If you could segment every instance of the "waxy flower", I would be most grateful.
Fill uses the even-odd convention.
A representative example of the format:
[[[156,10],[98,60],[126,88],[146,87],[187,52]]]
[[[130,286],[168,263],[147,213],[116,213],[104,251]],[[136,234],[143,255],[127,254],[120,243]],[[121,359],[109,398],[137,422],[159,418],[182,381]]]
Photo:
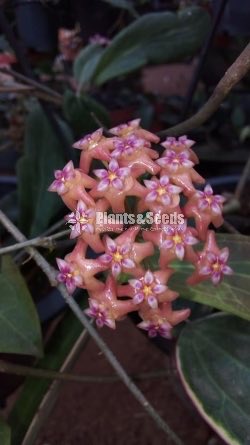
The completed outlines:
[[[120,168],[118,162],[114,159],[113,158],[109,164],[108,169],[109,170],[103,169],[98,169],[93,171],[96,176],[101,180],[98,185],[97,187],[97,191],[105,191],[110,187],[112,187],[120,191],[124,188],[124,182],[125,178],[129,176],[130,172],[130,168]]]
[[[67,221],[71,228],[70,238],[81,237],[96,253],[100,253],[105,250],[104,245],[100,237],[102,233],[111,231],[114,233],[121,232],[123,228],[123,224],[119,222],[115,221],[112,226],[99,218],[97,218],[97,214],[102,214],[108,210],[109,206],[109,202],[105,199],[100,199],[95,204],[91,206],[87,206],[82,200],[78,202],[76,210],[70,214],[65,217]]]
[[[139,265],[144,258],[152,255],[154,250],[151,242],[143,243],[135,242],[136,237],[140,230],[140,226],[133,226],[120,235],[114,240],[107,236],[104,238],[105,250],[105,254],[100,256],[98,259],[102,265],[104,264],[111,269],[113,276],[117,277],[122,271],[132,274],[133,276],[137,276],[141,274],[143,270],[141,266]]]
[[[173,150],[168,150],[168,148],[160,159],[156,160],[156,163],[162,167],[163,174],[167,174],[170,178],[173,183],[183,188],[183,193],[189,195],[195,192],[195,187],[194,189],[193,183],[204,183],[204,179],[193,169],[194,163],[190,159],[190,154],[188,150],[183,151],[179,153]]]
[[[152,160],[158,158],[158,155],[156,151],[149,148],[149,143],[143,139],[136,136],[132,134],[132,135],[122,138],[118,138],[114,140],[114,149],[111,154],[112,157],[119,160],[119,164],[123,167],[130,167],[132,173],[135,178],[146,172],[153,174],[157,174],[160,169],[160,167]]]
[[[180,260],[187,259],[185,260],[191,261],[197,258],[197,256],[193,249],[193,245],[197,244],[199,240],[196,238],[197,234],[196,230],[187,226],[186,220],[183,224],[167,225],[161,225],[156,229],[158,230],[146,231],[143,233],[143,237],[145,240],[153,242],[155,246],[159,247],[160,253],[159,265],[163,269],[168,266],[170,262],[177,259]]]
[[[89,316],[95,319],[98,327],[102,327],[105,325],[113,329],[115,328],[115,321],[124,317],[128,313],[134,310],[134,306],[132,300],[121,300],[117,299],[117,290],[115,281],[113,277],[109,276],[106,281],[105,286],[101,293],[98,291],[90,291],[89,308],[84,312]]]
[[[179,138],[171,137],[167,137],[167,139],[163,142],[161,144],[164,148],[172,150],[178,153],[182,152],[185,150],[188,154],[190,158],[191,161],[195,163],[195,164],[200,162],[196,154],[191,148],[195,143],[196,142],[192,140],[187,138],[187,136],[183,135],[185,136],[180,136]]]
[[[136,266],[135,262],[128,256],[131,254],[132,246],[129,244],[120,246],[116,244],[117,243],[108,236],[105,238],[106,248],[108,253],[105,254],[98,258],[100,261],[106,264],[109,264],[109,267],[111,267],[112,274],[116,277],[121,273],[123,269],[131,269]]]
[[[145,141],[153,142],[154,143],[158,143],[160,139],[159,138],[159,137],[152,133],[140,127],[140,119],[135,119],[127,123],[121,124],[117,126],[110,129],[110,132],[115,135],[121,137],[126,137],[132,134],[141,138],[145,139]]]
[[[89,189],[95,186],[96,182],[95,180],[78,169],[74,169],[73,162],[69,161],[63,169],[55,171],[55,179],[49,187],[48,190],[52,192],[57,192],[61,197],[67,207],[72,210],[76,210],[77,202],[82,199],[86,204],[93,205],[94,201],[87,192],[85,188]]]
[[[93,207],[88,207],[82,200],[77,203],[76,211],[71,213],[64,218],[66,219],[71,228],[71,232],[70,237],[72,239],[76,238],[84,232],[91,234],[95,232],[94,225],[95,211]]]
[[[95,275],[107,269],[99,261],[95,259],[90,259],[86,258],[87,244],[79,237],[75,246],[72,252],[65,257],[65,261],[71,263],[78,272],[82,279],[82,285],[78,287],[80,287],[88,289],[88,291],[93,290],[101,291],[104,287],[104,283],[98,280]]]
[[[90,44],[98,44],[102,46],[107,46],[111,41],[111,40],[104,36],[97,33],[97,34],[90,36],[89,41]]]
[[[114,212],[120,213],[125,211],[125,205],[124,203],[126,196],[136,196],[143,197],[145,193],[145,188],[135,179],[131,176],[129,167],[120,167],[118,163],[114,158],[109,162],[108,170],[104,169],[100,169],[94,170],[94,174],[100,179],[99,183],[91,190],[90,194],[94,199],[104,197],[108,200]]]
[[[116,138],[107,138],[103,136],[103,129],[99,129],[94,132],[85,136],[77,142],[73,144],[73,147],[78,149],[82,151],[80,159],[80,169],[84,172],[88,173],[91,163],[93,159],[97,159],[105,161],[110,161],[110,152],[113,148],[113,140]]]
[[[150,337],[155,337],[155,334],[160,335],[166,338],[171,338],[171,333],[172,327],[185,320],[190,316],[190,309],[174,310],[172,309],[171,302],[164,302],[159,305],[155,310],[150,307],[145,305],[140,309],[139,314],[143,321],[137,326],[142,329],[147,330]]]
[[[208,231],[206,242],[203,251],[198,253],[198,259],[194,262],[195,268],[195,272],[188,278],[187,283],[193,285],[205,280],[210,279],[214,285],[219,284],[223,278],[223,275],[231,275],[233,272],[231,268],[227,264],[228,259],[229,255],[229,249],[226,247],[220,250],[216,242],[215,237],[215,233],[212,231]]]
[[[137,279],[129,280],[129,283],[133,290],[132,296],[134,304],[138,305],[144,302],[148,304],[152,309],[156,309],[158,307],[158,303],[164,301],[168,300],[172,300],[176,298],[178,294],[172,291],[168,292],[168,288],[166,284],[165,284],[171,273],[170,271],[163,271],[151,272],[149,269],[144,275]]]
[[[84,311],[88,316],[94,319],[95,319],[97,327],[101,328],[105,325],[112,329],[115,329],[115,320],[113,319],[109,309],[106,305],[95,300],[91,297],[89,300],[89,308]]]
[[[76,175],[75,169],[72,161],[69,161],[62,170],[55,170],[54,174],[55,178],[55,179],[49,187],[48,191],[56,192],[60,195],[61,195],[69,191],[70,187],[70,180],[74,179]]]
[[[219,195],[213,195],[213,191],[211,185],[206,185],[204,191],[198,191],[193,194],[188,201],[184,208],[184,212],[187,217],[192,217],[195,219],[196,225],[200,238],[204,240],[206,235],[207,229],[210,223],[213,223],[215,227],[221,226],[223,222],[222,211],[222,205],[225,200],[223,196]]]
[[[222,222],[222,206],[224,198],[215,194],[208,184],[203,191],[197,191],[193,183],[204,183],[204,179],[193,168],[198,162],[198,158],[191,148],[194,142],[185,136],[177,138],[167,138],[161,145],[166,149],[159,159],[157,152],[151,148],[151,143],[159,143],[159,137],[140,127],[140,120],[137,119],[111,129],[112,137],[104,137],[102,128],[74,143],[75,148],[81,149],[80,169],[75,169],[71,161],[63,169],[55,171],[55,179],[49,190],[58,192],[71,212],[66,218],[71,227],[71,238],[77,238],[76,244],[72,252],[63,259],[57,259],[59,270],[58,281],[64,283],[71,294],[78,287],[88,290],[89,296],[89,308],[85,311],[87,315],[96,320],[97,327],[107,326],[114,329],[117,320],[124,318],[129,312],[137,311],[142,320],[138,327],[148,332],[149,337],[160,335],[165,338],[171,338],[172,327],[190,317],[190,309],[173,310],[172,302],[178,297],[177,293],[168,288],[168,280],[175,270],[169,266],[172,261],[186,260],[196,268],[186,282],[191,285],[210,279],[215,286],[220,283],[224,275],[232,275],[232,270],[227,263],[229,252],[227,248],[219,249],[216,243],[214,232],[207,230],[211,221],[217,228]],[[101,160],[104,166],[93,171],[98,179],[94,179],[86,174],[94,159]],[[114,238],[106,235],[108,231],[118,232],[123,228],[122,219],[127,224],[138,223]],[[158,263],[156,271],[145,269],[155,253],[154,260]],[[95,259],[86,257],[88,247],[101,254]],[[193,246],[202,240],[206,240],[203,250],[198,252]],[[189,227],[184,217],[194,219],[195,227]],[[184,209],[180,198],[181,192],[187,197]],[[125,212],[125,204],[130,208],[125,215],[119,215]],[[140,177],[146,174],[147,179]]]
[[[141,211],[149,209],[155,212],[167,211],[168,209],[172,209],[179,205],[180,199],[181,188],[170,183],[168,175],[162,175],[158,180],[155,176],[150,180],[144,180],[144,184],[149,191],[146,195],[144,199],[139,203],[138,210]]]
[[[137,326],[139,328],[147,331],[150,338],[153,338],[159,335],[165,338],[170,339],[172,338],[172,332],[173,326],[172,326],[166,321],[160,319],[156,321],[151,320],[145,321],[140,322]]]
[[[75,291],[76,287],[78,287],[82,286],[83,282],[82,278],[78,270],[73,266],[75,265],[71,263],[59,258],[56,258],[56,261],[60,272],[59,272],[57,276],[57,280],[62,283],[64,283],[69,293],[71,294]]]

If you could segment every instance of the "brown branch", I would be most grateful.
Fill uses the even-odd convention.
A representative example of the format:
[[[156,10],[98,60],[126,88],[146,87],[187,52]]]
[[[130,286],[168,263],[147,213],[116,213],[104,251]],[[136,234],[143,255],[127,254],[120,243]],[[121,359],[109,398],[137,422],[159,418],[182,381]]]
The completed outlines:
[[[73,298],[69,294],[63,284],[59,284],[56,278],[56,271],[34,247],[27,247],[26,250],[30,253],[37,264],[46,275],[52,286],[56,286],[64,299],[83,326],[87,330],[89,334],[96,343],[121,380],[127,387],[131,393],[155,422],[158,427],[177,445],[183,445],[182,441],[177,435],[162,418],[131,379],[116,357],[90,322]],[[26,238],[0,209],[0,221],[3,225],[13,236],[16,240],[21,242],[26,241]]]
[[[159,133],[159,137],[176,136],[187,133],[191,130],[200,126],[212,116],[235,85],[246,75],[250,68],[250,42],[235,61],[229,68],[219,82],[211,96],[208,100],[196,114],[184,121]]]
[[[0,73],[8,74],[13,76],[14,78],[39,90],[47,95],[51,96],[55,98],[62,103],[62,95],[57,92],[43,84],[36,80],[28,77],[10,68],[0,68]]]
[[[43,378],[53,380],[59,380],[80,383],[111,383],[116,382],[120,380],[118,376],[114,375],[95,375],[97,376],[89,375],[78,375],[65,372],[59,372],[47,369],[43,369],[27,366],[19,365],[4,361],[5,360],[0,360],[0,373],[4,373],[13,375],[17,375],[26,377]],[[169,374],[168,370],[156,370],[158,371],[153,371],[129,375],[132,380],[139,380],[154,379],[165,378]]]
[[[28,247],[32,246],[36,246],[48,248],[53,248],[55,245],[55,240],[69,234],[71,229],[67,229],[67,230],[62,231],[50,236],[44,237],[38,237],[12,245],[1,248],[0,249],[0,255],[6,254],[8,253]]]

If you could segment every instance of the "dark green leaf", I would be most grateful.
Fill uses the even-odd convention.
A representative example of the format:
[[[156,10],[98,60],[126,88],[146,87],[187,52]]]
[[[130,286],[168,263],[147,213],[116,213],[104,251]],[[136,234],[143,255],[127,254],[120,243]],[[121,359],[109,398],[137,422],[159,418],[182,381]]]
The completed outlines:
[[[52,382],[47,379],[40,379],[28,377],[24,385],[22,391],[13,409],[10,414],[9,423],[12,429],[12,445],[20,445],[22,442],[25,434],[28,429],[33,418],[36,414],[43,399],[50,387]],[[72,312],[69,309],[62,320],[58,325],[47,345],[46,345],[44,358],[37,362],[37,368],[44,369],[59,371],[70,353],[71,353],[83,329],[81,324]],[[86,297],[80,304],[81,308],[86,307],[87,299]]]
[[[200,48],[209,29],[210,20],[208,15],[203,9],[196,7],[192,7],[181,11],[177,14],[168,12],[152,13],[146,14],[138,19],[121,31],[104,51],[100,59],[93,76],[94,83],[100,85],[109,80],[120,75],[123,75],[135,70],[149,63],[153,64],[177,61],[192,55]]]
[[[74,76],[78,84],[78,90],[84,89],[86,90],[90,82],[91,82],[92,76],[104,50],[103,47],[98,44],[90,44],[80,51],[74,62],[73,70]]]
[[[40,234],[46,229],[62,206],[60,198],[54,193],[50,193],[46,190],[54,178],[53,174],[55,169],[59,169],[63,167],[66,161],[63,149],[49,122],[40,107],[35,107],[27,119],[25,134],[25,151],[24,155],[19,161],[17,166],[19,210],[20,216],[20,228],[26,235],[32,237]],[[64,122],[57,120],[70,146],[73,142],[71,132]]]
[[[1,418],[0,419],[0,444],[3,445],[11,445],[11,432],[9,427],[5,421]]]
[[[113,6],[118,8],[127,10],[131,15],[133,17],[138,17],[138,14],[135,9],[131,1],[129,0],[102,0],[104,1],[107,3],[108,3]]]
[[[25,354],[29,355],[38,356],[42,356],[42,340],[39,320],[31,296],[24,280],[17,267],[9,256],[4,256],[2,260],[2,269],[0,275],[0,287],[1,291],[0,306],[0,352],[9,353]]]
[[[82,95],[78,97],[73,93],[69,90],[67,90],[64,95],[63,108],[65,116],[74,131],[77,138],[85,134],[93,131],[99,127],[99,126],[94,117],[95,116],[105,127],[110,125],[109,117],[105,108],[98,102],[94,99],[86,95]]]
[[[190,264],[184,263],[180,263],[175,264],[176,273],[170,278],[169,286],[176,291],[183,297],[190,300],[208,305],[213,307],[239,316],[248,320],[250,320],[250,241],[250,237],[238,235],[219,235],[218,233],[217,237],[220,248],[228,246],[230,250],[229,264],[233,269],[235,273],[231,276],[226,276],[220,285],[215,287],[209,280],[195,286],[187,286],[186,281],[187,277],[192,274],[193,268]]]
[[[222,438],[229,444],[247,445],[250,440],[250,402],[249,398],[250,382],[250,323],[237,317],[222,314],[209,317],[205,319],[187,324],[180,336],[177,349],[177,362],[180,375],[185,388],[200,413]]]

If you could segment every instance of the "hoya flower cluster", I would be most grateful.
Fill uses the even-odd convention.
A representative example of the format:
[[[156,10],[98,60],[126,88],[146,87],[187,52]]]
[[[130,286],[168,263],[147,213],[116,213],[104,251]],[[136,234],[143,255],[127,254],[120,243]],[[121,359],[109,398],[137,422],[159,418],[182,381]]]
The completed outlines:
[[[209,230],[210,223],[219,228],[223,221],[222,214],[223,196],[214,195],[211,186],[206,185],[203,191],[197,191],[194,184],[204,184],[204,179],[193,169],[199,160],[191,148],[195,142],[183,136],[176,139],[172,137],[161,143],[162,155],[152,148],[152,144],[159,144],[158,136],[141,128],[139,119],[110,129],[110,137],[105,137],[102,128],[76,142],[73,147],[81,151],[79,168],[75,168],[71,160],[63,169],[55,171],[55,180],[48,189],[59,194],[71,212],[65,217],[71,228],[71,238],[76,239],[75,248],[63,259],[57,259],[59,271],[58,280],[65,284],[71,295],[77,287],[87,289],[89,296],[89,307],[85,312],[95,320],[98,327],[105,325],[115,329],[116,321],[133,311],[138,311],[142,321],[137,325],[147,331],[150,338],[159,335],[170,339],[172,327],[190,317],[190,309],[173,310],[172,303],[179,295],[168,287],[168,281],[173,272],[172,264],[175,260],[192,262],[194,271],[187,281],[187,285],[194,285],[204,280],[211,280],[214,285],[218,285],[224,276],[233,273],[227,262],[229,253],[227,248],[219,249],[216,243],[214,231]],[[105,220],[97,222],[96,213],[105,212],[114,214],[126,212],[131,213],[131,205],[134,214],[149,211],[161,215],[174,213],[186,217],[179,223],[154,222],[148,229],[137,224],[126,227],[119,221],[109,225]],[[152,271],[146,267],[147,260],[157,252],[157,265]],[[97,254],[95,258],[87,253],[88,246]],[[205,244],[200,252],[195,245],[201,241]],[[191,220],[195,221],[195,227],[189,226]],[[97,167],[91,170],[94,159]]]

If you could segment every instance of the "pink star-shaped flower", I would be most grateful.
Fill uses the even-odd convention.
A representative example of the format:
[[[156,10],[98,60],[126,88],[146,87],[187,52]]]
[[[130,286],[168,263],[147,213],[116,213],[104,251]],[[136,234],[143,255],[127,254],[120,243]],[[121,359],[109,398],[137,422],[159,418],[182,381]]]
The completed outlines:
[[[225,201],[224,197],[220,195],[213,195],[213,191],[211,185],[207,185],[202,193],[202,191],[195,192],[190,198],[184,208],[184,212],[187,217],[192,217],[195,219],[196,225],[200,238],[204,240],[206,235],[207,229],[211,222],[216,227],[221,226],[223,222],[222,209],[223,202]]]
[[[71,228],[70,238],[73,239],[77,237],[81,237],[96,253],[100,253],[105,250],[104,245],[100,237],[101,233],[112,231],[113,232],[122,232],[123,224],[116,222],[112,224],[112,228],[109,224],[104,224],[104,222],[97,220],[96,216],[99,212],[103,214],[103,213],[107,211],[109,207],[109,202],[105,199],[100,199],[95,204],[91,206],[87,206],[82,200],[77,203],[77,207],[75,211],[65,217],[67,221]]]
[[[64,170],[55,170],[55,179],[49,187],[48,190],[52,192],[57,192],[61,197],[65,204],[69,209],[73,210],[76,208],[78,200],[82,200],[91,205],[95,203],[89,195],[85,188],[89,189],[94,187],[96,183],[95,180],[78,169],[74,169],[73,162],[69,161],[63,169]]]
[[[93,159],[97,159],[105,161],[110,161],[110,152],[113,148],[113,142],[115,138],[107,138],[103,136],[103,129],[100,128],[91,134],[85,136],[77,142],[73,144],[73,147],[78,149],[82,151],[80,159],[80,168],[83,172],[88,173],[90,168],[91,163]]]
[[[158,336],[161,336],[167,339],[171,339],[172,337],[172,332],[173,326],[171,326],[169,322],[159,319],[155,321],[152,320],[148,320],[140,322],[137,326],[139,328],[147,331],[150,338],[154,338]]]
[[[168,175],[164,175],[159,178],[154,177],[150,180],[144,180],[144,184],[149,192],[146,194],[145,198],[140,201],[138,207],[138,211],[151,210],[156,213],[170,210],[178,206],[180,201],[180,194],[183,189],[170,183]]]
[[[188,150],[185,150],[178,153],[177,151],[167,149],[163,155],[160,159],[156,160],[156,163],[162,167],[163,174],[167,174],[170,178],[173,183],[183,188],[183,193],[187,195],[194,193],[195,189],[192,183],[204,183],[204,179],[193,169],[194,162],[190,160],[190,154]]]
[[[75,265],[71,263],[59,258],[55,258],[59,269],[59,272],[57,276],[57,280],[62,283],[64,283],[69,293],[71,294],[75,291],[76,287],[81,287],[83,283],[83,281],[81,275],[80,275],[78,270],[73,266]]]
[[[168,266],[170,262],[177,259],[182,260],[184,259],[189,261],[197,257],[196,253],[194,251],[192,246],[198,243],[199,240],[196,238],[197,234],[196,230],[187,226],[187,222],[185,220],[184,224],[172,225],[162,225],[154,231],[145,231],[143,234],[143,238],[154,243],[158,247],[160,251],[160,255],[159,264],[162,270],[163,269]]]
[[[142,243],[138,242],[135,242],[136,237],[140,230],[140,226],[133,226],[120,235],[114,240],[107,236],[104,238],[105,250],[105,254],[100,256],[98,259],[101,264],[105,264],[107,268],[111,267],[112,274],[116,277],[123,271],[127,272],[134,276],[138,276],[143,270],[140,264],[144,258],[153,254],[154,250],[151,242]]]
[[[149,142],[158,143],[160,139],[159,137],[152,133],[140,127],[140,119],[136,119],[132,120],[127,123],[121,124],[117,126],[110,129],[110,132],[116,136],[122,137],[126,137],[132,134],[140,138],[142,138]]]
[[[108,170],[102,169],[94,170],[94,174],[100,179],[99,183],[91,190],[90,194],[94,199],[98,198],[105,197],[109,202],[114,212],[120,213],[125,211],[125,207],[124,202],[126,196],[137,196],[142,197],[145,193],[145,188],[137,181],[131,176],[129,167],[120,167],[118,163],[115,159],[112,159],[108,166]]]
[[[144,305],[139,312],[139,314],[143,321],[137,326],[142,329],[147,330],[149,337],[155,337],[156,335],[160,335],[166,338],[171,338],[172,327],[187,319],[190,315],[190,309],[174,310],[172,308],[171,302],[164,302],[159,305],[155,310],[148,306]]]
[[[93,259],[86,259],[85,254],[86,256],[87,244],[80,238],[78,237],[76,245],[72,252],[65,257],[65,261],[71,263],[82,279],[82,285],[78,287],[86,288],[89,291],[93,290],[100,291],[104,288],[104,284],[95,277],[95,275],[103,271],[107,268],[98,261],[99,260]]]
[[[124,300],[119,300],[117,297],[117,289],[115,281],[112,276],[108,276],[106,281],[105,286],[101,293],[98,291],[89,291],[90,298],[89,303],[90,307],[84,312],[90,317],[95,319],[98,327],[102,327],[105,325],[115,330],[115,321],[120,319],[124,317],[126,314],[135,310],[133,303],[130,299]]]
[[[178,153],[185,151],[187,151],[189,155],[191,161],[195,163],[195,164],[199,163],[199,160],[196,154],[191,148],[195,143],[196,142],[188,138],[188,137],[184,135],[185,136],[180,136],[179,138],[171,137],[167,137],[167,139],[163,142],[161,144],[164,148],[172,150]]]
[[[112,157],[119,160],[120,165],[123,167],[131,167],[132,176],[137,177],[146,172],[153,174],[157,174],[160,169],[160,167],[152,160],[158,158],[158,153],[154,150],[151,149],[149,143],[143,139],[136,136],[132,134],[132,135],[122,138],[117,138],[114,142],[114,149],[111,154]]]
[[[175,299],[178,295],[176,292],[170,291],[165,283],[166,283],[169,277],[172,272],[168,270],[164,271],[160,271],[152,272],[149,270],[143,275],[137,279],[133,279],[129,280],[129,284],[132,289],[132,295],[133,301],[135,305],[139,305],[145,303],[153,309],[157,309],[159,302],[168,301]]]
[[[195,267],[195,271],[187,280],[188,284],[193,285],[205,280],[210,279],[214,285],[219,284],[222,280],[224,275],[230,275],[234,272],[227,264],[228,259],[229,255],[229,251],[227,247],[220,250],[217,245],[215,238],[215,233],[212,231],[208,231],[207,236],[206,242],[203,250],[198,254],[196,262],[194,262]]]

